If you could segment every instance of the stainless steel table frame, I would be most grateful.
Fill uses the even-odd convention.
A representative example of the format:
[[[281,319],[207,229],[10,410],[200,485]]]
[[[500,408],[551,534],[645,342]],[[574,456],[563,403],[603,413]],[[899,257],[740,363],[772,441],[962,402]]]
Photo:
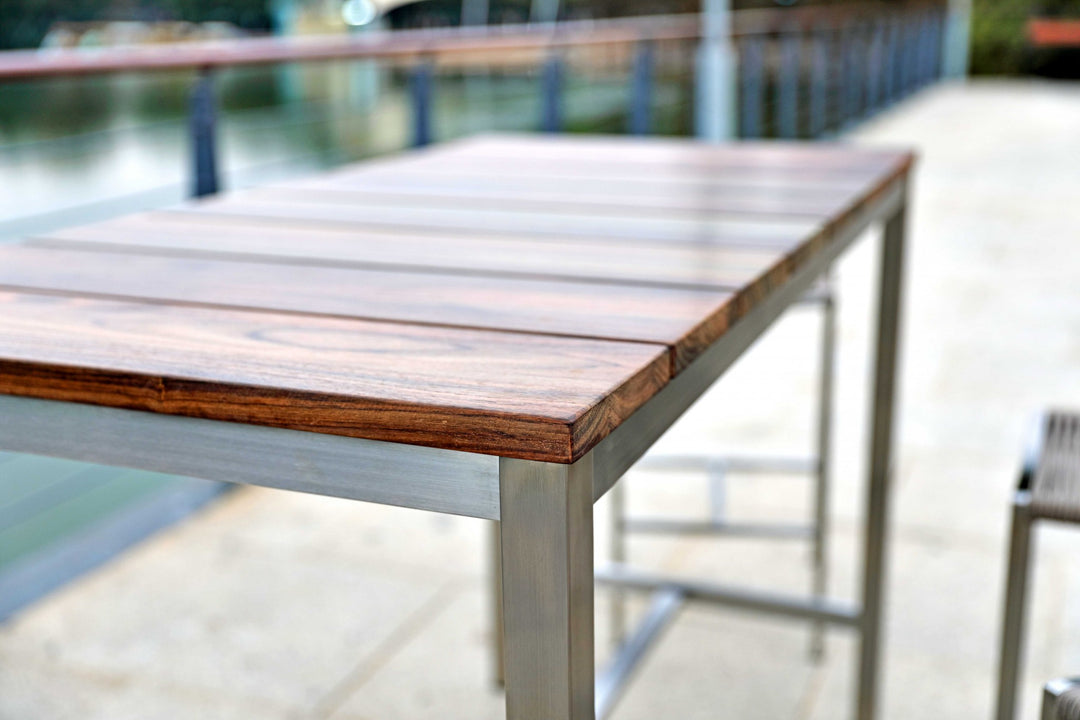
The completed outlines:
[[[884,220],[871,417],[870,452],[861,604],[858,608],[830,601],[727,597],[727,601],[848,626],[860,633],[856,718],[874,719],[878,693],[899,318],[905,238],[906,180],[901,180],[864,207],[845,232],[797,270],[787,282],[738,321],[702,355],[577,463],[570,465],[511,459],[408,445],[63,402],[0,395],[0,449],[388,504],[500,521],[507,717],[511,720],[587,720],[594,717],[598,700],[593,655],[593,503],[605,494],[694,401],[793,303],[871,223]],[[724,590],[689,584],[680,590],[689,598],[724,597]],[[647,577],[626,576],[623,581],[649,587],[655,584]]]

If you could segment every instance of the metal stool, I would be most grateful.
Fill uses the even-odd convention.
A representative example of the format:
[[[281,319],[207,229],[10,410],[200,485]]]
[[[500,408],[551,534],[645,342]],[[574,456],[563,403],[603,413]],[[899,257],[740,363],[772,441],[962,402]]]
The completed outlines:
[[[1080,720],[1080,677],[1071,679],[1060,679],[1049,682],[1044,688],[1042,712],[1042,720]]]
[[[825,597],[827,582],[827,548],[829,485],[829,453],[831,441],[833,384],[834,380],[836,305],[831,279],[827,277],[801,300],[801,304],[816,305],[822,309],[822,334],[816,433],[817,457],[801,458],[769,457],[740,457],[705,455],[667,455],[647,456],[638,465],[639,469],[649,471],[701,471],[710,479],[710,518],[704,521],[694,521],[627,517],[625,509],[625,486],[618,483],[611,491],[612,522],[611,561],[620,565],[627,562],[626,537],[627,533],[684,534],[787,540],[809,540],[813,543],[811,590],[813,598]],[[751,474],[808,475],[816,480],[813,523],[805,525],[772,523],[743,523],[729,521],[725,507],[727,476]],[[611,610],[612,636],[616,643],[622,643],[626,634],[626,594],[613,589]],[[825,623],[816,622],[812,631],[810,653],[815,660],[823,656]]]
[[[1012,720],[1015,716],[1016,694],[1021,662],[1032,526],[1035,520],[1043,519],[1080,524],[1080,415],[1052,412],[1041,418],[1032,437],[1013,504],[1012,526],[1001,649],[997,710],[996,720]]]

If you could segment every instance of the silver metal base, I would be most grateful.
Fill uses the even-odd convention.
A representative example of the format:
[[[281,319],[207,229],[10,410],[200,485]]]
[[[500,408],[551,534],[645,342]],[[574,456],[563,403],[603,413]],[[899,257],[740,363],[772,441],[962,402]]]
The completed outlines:
[[[1077,713],[1077,703],[1075,697],[1070,701],[1064,698],[1068,692],[1075,693],[1080,687],[1080,678],[1065,678],[1053,680],[1047,683],[1044,688],[1041,720],[1076,720],[1080,717]]]
[[[596,684],[596,720],[608,717],[625,690],[637,666],[676,618],[684,603],[684,596],[678,588],[662,588],[654,594],[653,602],[635,631],[619,649],[615,657],[604,672],[598,676]]]
[[[598,583],[630,590],[643,591],[676,590],[688,600],[705,601],[730,607],[815,621],[820,621],[854,627],[861,626],[861,615],[858,609],[851,605],[823,598],[812,598],[793,597],[775,593],[737,588],[693,580],[688,580],[644,572],[624,566],[610,565],[595,571],[595,578]]]

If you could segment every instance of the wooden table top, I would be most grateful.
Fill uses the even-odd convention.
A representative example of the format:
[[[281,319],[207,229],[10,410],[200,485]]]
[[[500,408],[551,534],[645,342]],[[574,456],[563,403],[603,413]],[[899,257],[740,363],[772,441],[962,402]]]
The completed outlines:
[[[491,136],[450,143],[321,175],[54,233],[0,249],[0,393],[70,401],[563,463],[582,456],[723,335],[727,328],[824,246],[869,203],[907,176],[911,155],[820,144],[747,144],[707,146],[688,141],[560,136]]]

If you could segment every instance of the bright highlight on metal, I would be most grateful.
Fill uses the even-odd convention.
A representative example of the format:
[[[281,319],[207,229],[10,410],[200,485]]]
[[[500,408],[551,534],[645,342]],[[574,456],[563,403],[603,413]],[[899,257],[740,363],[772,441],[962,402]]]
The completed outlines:
[[[355,27],[365,26],[376,20],[379,14],[378,9],[372,0],[346,0],[342,6],[341,13],[343,21],[348,25]]]

